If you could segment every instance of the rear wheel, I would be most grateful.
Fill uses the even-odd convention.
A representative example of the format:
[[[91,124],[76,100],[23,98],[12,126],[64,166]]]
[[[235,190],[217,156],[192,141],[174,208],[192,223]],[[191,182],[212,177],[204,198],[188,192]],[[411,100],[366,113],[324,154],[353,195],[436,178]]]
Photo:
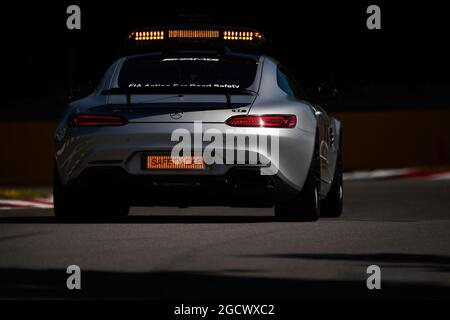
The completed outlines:
[[[129,205],[118,197],[111,194],[100,194],[93,190],[70,187],[66,187],[62,185],[59,173],[55,164],[54,169],[53,187],[54,207],[54,213],[56,217],[64,219],[79,218],[108,218],[127,217],[129,210]]]
[[[320,217],[321,208],[320,193],[320,166],[318,154],[318,138],[316,135],[316,145],[314,154],[311,162],[310,169],[302,190],[298,196],[288,201],[276,204],[275,207],[275,216],[279,218],[298,221],[317,221]]]
[[[325,217],[337,217],[341,216],[343,209],[343,184],[342,163],[342,159],[340,149],[339,151],[335,171],[332,184],[327,196],[322,202],[322,208],[321,215]]]

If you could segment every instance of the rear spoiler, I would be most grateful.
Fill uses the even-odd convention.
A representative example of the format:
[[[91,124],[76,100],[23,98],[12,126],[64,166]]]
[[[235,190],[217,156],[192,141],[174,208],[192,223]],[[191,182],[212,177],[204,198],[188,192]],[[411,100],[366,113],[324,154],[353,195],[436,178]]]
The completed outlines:
[[[126,95],[127,106],[131,104],[131,95],[144,94],[160,94],[169,93],[181,95],[184,94],[206,93],[211,94],[224,94],[227,100],[227,104],[230,105],[231,103],[231,94],[240,95],[257,95],[257,92],[251,90],[243,89],[214,89],[202,90],[191,88],[178,88],[180,89],[172,88],[113,88],[104,90],[100,93],[103,95]]]

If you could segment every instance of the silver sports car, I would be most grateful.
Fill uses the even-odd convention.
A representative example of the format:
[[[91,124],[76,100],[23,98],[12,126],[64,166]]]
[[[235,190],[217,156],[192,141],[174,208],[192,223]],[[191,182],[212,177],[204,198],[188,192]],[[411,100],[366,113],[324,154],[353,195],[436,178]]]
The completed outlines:
[[[161,45],[159,49],[152,48],[118,59],[107,71],[95,90],[87,97],[70,103],[55,132],[54,200],[55,212],[57,217],[127,216],[130,206],[217,206],[274,207],[275,215],[284,219],[314,221],[321,216],[338,216],[342,213],[343,193],[341,149],[342,130],[340,122],[326,113],[321,107],[308,101],[300,86],[282,65],[269,56],[247,53],[244,46],[235,46],[240,50],[229,50],[233,43],[256,45],[262,38],[262,34],[253,30],[201,29],[165,29],[133,31],[128,38],[137,44],[148,43]]]

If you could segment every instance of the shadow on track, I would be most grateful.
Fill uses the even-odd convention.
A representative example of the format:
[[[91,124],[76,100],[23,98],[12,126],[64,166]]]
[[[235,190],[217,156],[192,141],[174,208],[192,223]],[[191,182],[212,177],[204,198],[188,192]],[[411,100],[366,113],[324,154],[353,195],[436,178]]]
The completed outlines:
[[[0,298],[98,299],[111,299],[124,298],[165,300],[184,299],[249,299],[315,299],[360,299],[364,300],[383,299],[403,300],[408,299],[441,299],[450,297],[448,286],[432,283],[383,281],[383,290],[367,290],[365,281],[341,280],[293,279],[259,277],[255,276],[235,275],[225,272],[155,272],[111,272],[82,270],[82,290],[67,290],[66,285],[67,275],[65,269],[38,270],[28,269],[0,269]]]
[[[157,216],[131,216],[124,218],[92,218],[60,219],[50,216],[32,216],[10,217],[0,217],[0,223],[14,223],[18,224],[27,223],[54,224],[78,223],[111,224],[111,223],[126,224],[142,223],[147,224],[165,224],[188,223],[196,224],[203,223],[260,223],[283,222],[284,220],[270,216],[233,216],[197,215],[188,215],[184,216],[176,215],[159,215]]]
[[[347,261],[384,265],[387,267],[406,268],[411,268],[430,269],[442,272],[450,272],[450,256],[435,255],[417,254],[389,253],[365,254],[314,254],[292,253],[290,254],[255,255],[247,255],[243,257],[257,258],[282,259],[311,260]]]

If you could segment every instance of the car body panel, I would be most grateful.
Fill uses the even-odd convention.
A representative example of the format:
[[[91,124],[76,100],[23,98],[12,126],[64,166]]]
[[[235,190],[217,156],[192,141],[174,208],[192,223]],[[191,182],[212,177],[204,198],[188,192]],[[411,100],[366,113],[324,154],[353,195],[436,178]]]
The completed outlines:
[[[319,139],[321,172],[321,197],[325,198],[331,185],[340,143],[340,121],[329,116],[321,108],[306,101],[288,95],[278,87],[276,76],[278,61],[266,56],[260,56],[255,83],[257,94],[230,94],[228,101],[226,94],[131,94],[128,98],[125,94],[109,95],[103,94],[104,90],[116,87],[118,74],[126,58],[121,58],[110,67],[93,93],[85,98],[72,102],[58,124],[55,135],[55,162],[63,185],[74,184],[86,169],[115,166],[134,177],[153,176],[223,176],[237,167],[259,169],[265,175],[269,166],[276,169],[276,178],[292,190],[301,191],[313,160],[317,137]],[[249,165],[245,163],[223,164],[214,164],[201,171],[159,170],[147,170],[142,168],[142,157],[148,153],[169,154],[178,142],[171,139],[174,130],[184,129],[192,133],[197,121],[202,121],[202,132],[212,129],[224,133],[231,130],[237,137],[264,135],[270,139],[277,138],[279,145],[279,153],[278,157],[249,143],[245,145],[247,154],[256,154],[269,161],[271,165]],[[234,128],[224,123],[228,118],[238,115],[266,115],[268,114],[291,114],[297,116],[297,124],[295,128]],[[126,125],[115,127],[71,127],[69,121],[73,115],[83,113],[120,115],[129,121]],[[224,146],[217,151],[225,155],[230,148],[235,152],[237,148]],[[202,152],[209,142],[203,142]]]

